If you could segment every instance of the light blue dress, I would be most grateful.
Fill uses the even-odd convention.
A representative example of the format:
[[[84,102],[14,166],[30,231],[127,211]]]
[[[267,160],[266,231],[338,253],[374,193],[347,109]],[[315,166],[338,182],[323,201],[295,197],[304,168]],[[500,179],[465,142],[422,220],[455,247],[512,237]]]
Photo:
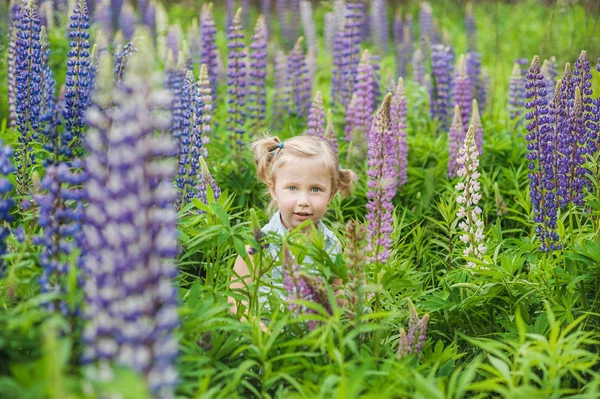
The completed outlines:
[[[280,299],[285,300],[286,294],[283,284],[283,270],[281,265],[276,265],[271,270],[271,284],[261,284],[259,288],[259,303],[269,310],[268,296],[274,293],[279,296]],[[316,225],[318,231],[324,234],[324,250],[334,259],[341,250],[341,245],[334,233],[321,222]],[[283,236],[288,232],[287,228],[282,223],[279,210],[277,211],[266,225],[261,229],[264,235],[270,232]],[[305,256],[303,264],[303,270],[308,273],[314,274],[318,274],[318,269],[314,267],[309,267],[314,264],[312,260],[309,256]],[[281,248],[275,245],[270,244],[267,250],[268,255],[274,259],[278,258]]]

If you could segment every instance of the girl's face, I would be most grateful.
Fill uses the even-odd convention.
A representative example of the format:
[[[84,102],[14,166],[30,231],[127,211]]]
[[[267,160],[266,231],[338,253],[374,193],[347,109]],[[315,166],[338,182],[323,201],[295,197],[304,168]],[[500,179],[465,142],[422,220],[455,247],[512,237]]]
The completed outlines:
[[[273,182],[270,188],[271,197],[276,201],[281,215],[281,221],[288,230],[292,230],[306,220],[309,219],[316,223],[323,217],[332,196],[331,177],[325,172],[309,161],[295,160],[277,169],[273,177]]]

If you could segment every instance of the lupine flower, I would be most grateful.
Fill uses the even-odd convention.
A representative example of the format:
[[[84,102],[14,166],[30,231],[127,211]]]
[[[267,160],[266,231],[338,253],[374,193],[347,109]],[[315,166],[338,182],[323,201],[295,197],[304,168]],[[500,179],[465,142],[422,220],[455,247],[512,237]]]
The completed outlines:
[[[167,49],[171,50],[176,57],[181,50],[182,34],[182,30],[180,24],[173,24],[169,26],[166,38]]]
[[[171,121],[170,132],[174,138],[179,138],[182,129],[183,119],[182,93],[185,76],[185,71],[183,63],[183,57],[178,57],[178,61],[176,65],[175,63],[173,54],[169,49],[165,69],[166,78],[165,81],[165,87],[170,90],[172,102],[171,107]]]
[[[471,104],[472,99],[471,90],[471,83],[467,74],[465,59],[465,55],[460,55],[458,63],[455,73],[453,86],[454,90],[453,98],[454,96],[454,106],[458,105],[460,108],[463,127],[467,127],[470,118]]]
[[[134,9],[129,0],[126,0],[122,7],[121,13],[119,17],[119,27],[123,33],[126,41],[130,41],[133,37],[135,31],[136,25],[136,20],[137,20]]]
[[[449,114],[451,94],[452,66],[450,48],[440,44],[431,45],[431,54],[432,72],[435,79],[435,117],[439,120],[441,129],[446,130],[449,122]]]
[[[388,50],[389,36],[388,29],[389,31],[389,26],[387,18],[387,8],[385,0],[373,0],[371,3],[371,21],[373,42],[376,44],[378,49],[381,54],[385,54]]]
[[[309,276],[302,272],[299,265],[295,260],[288,247],[284,244],[283,253],[283,272],[284,276],[283,285],[287,293],[288,302],[288,311],[300,314],[315,314],[314,310],[293,302],[299,300],[304,300],[322,304],[331,314],[331,310],[324,285],[315,277]],[[310,331],[314,330],[317,325],[316,321],[311,320],[307,322],[307,326]]]
[[[477,52],[477,29],[475,21],[473,14],[473,8],[472,3],[468,2],[466,6],[465,27],[466,25],[467,38],[468,52]]]
[[[40,130],[44,138],[44,147],[57,156],[58,154],[54,148],[55,140],[58,136],[56,129],[57,121],[55,121],[55,102],[54,89],[55,83],[52,71],[49,64],[50,46],[45,27],[43,25],[40,33],[41,55],[41,69],[42,69],[40,85],[42,89],[40,108],[40,115],[39,119],[40,125]]]
[[[463,256],[476,258],[482,260],[487,248],[485,245],[484,224],[481,215],[482,211],[478,204],[481,198],[478,168],[479,164],[477,147],[475,141],[475,127],[471,125],[468,131],[463,145],[459,151],[459,155],[456,162],[460,165],[457,174],[462,180],[454,187],[458,192],[457,201],[459,208],[457,215],[460,221],[458,226],[461,231],[460,239],[466,246],[463,252]],[[473,267],[476,266],[472,261],[468,261],[466,266]]]
[[[180,98],[180,117],[179,124],[176,136],[178,140],[179,165],[176,183],[178,189],[179,197],[176,203],[176,209],[181,208],[182,204],[186,204],[192,196],[191,190],[192,189],[196,175],[190,175],[190,168],[197,164],[191,155],[192,147],[191,140],[193,116],[196,106],[193,104],[196,96],[194,73],[188,70],[185,77],[179,94]],[[198,106],[201,113],[201,103]]]
[[[354,137],[353,133],[358,122],[357,115],[357,111],[359,100],[358,95],[354,94],[351,100],[346,109],[345,122],[345,135],[344,139],[347,143],[353,141]],[[362,136],[358,136],[357,139]]]
[[[556,139],[550,125],[552,121],[549,111],[544,76],[540,73],[539,56],[534,56],[525,85],[525,96],[526,100],[525,107],[528,111],[525,114],[525,120],[529,121],[526,126],[529,133],[526,135],[528,152],[527,157],[529,164],[530,193],[537,233],[541,243],[540,250],[544,252],[560,248],[559,238],[556,232],[557,204],[555,177],[554,143]]]
[[[391,235],[393,228],[393,216],[394,208],[392,200],[396,193],[397,182],[398,178],[397,173],[394,139],[391,130],[390,105],[392,96],[388,92],[374,118],[368,136],[368,180],[367,207],[368,237],[370,258],[372,262],[386,263],[390,256],[390,250],[392,242]]]
[[[337,134],[336,134],[333,122],[333,118],[331,109],[329,109],[327,113],[327,124],[325,130],[323,134],[324,138],[330,145],[334,153],[338,154],[338,145]]]
[[[402,16],[401,9],[398,7],[395,12],[393,24],[393,31],[392,35],[394,46],[394,51],[396,51],[402,43],[403,35],[403,29]]]
[[[407,182],[408,146],[406,138],[407,118],[407,104],[404,85],[404,80],[400,77],[392,97],[390,106],[391,128],[393,136],[396,158],[397,156],[397,165],[398,187],[400,187]]]
[[[34,239],[35,244],[42,246],[40,261],[43,271],[39,281],[42,293],[54,292],[60,297],[66,294],[67,278],[70,263],[74,248],[80,232],[83,213],[83,202],[84,194],[82,188],[86,175],[77,171],[82,167],[81,161],[73,160],[70,166],[65,163],[47,166],[46,174],[41,182],[40,188],[44,193],[33,195],[39,207],[39,216],[38,223],[43,230],[42,234]],[[58,298],[52,302],[44,304],[48,310],[62,313],[66,315],[70,313],[68,306],[62,299]]]
[[[365,294],[366,278],[365,269],[366,263],[365,248],[365,244],[366,231],[365,226],[351,219],[346,225],[347,244],[345,251],[347,261],[348,279],[344,289],[344,293],[347,303],[344,309],[344,313],[347,318],[351,320],[358,320],[365,311]]]
[[[316,72],[316,60],[315,49],[312,47],[308,47],[305,59],[306,64],[307,68],[307,75],[308,81],[312,84],[315,80]]]
[[[481,53],[471,51],[467,53],[466,60],[466,71],[469,78],[471,91],[471,96],[478,99],[479,103],[481,104],[482,109],[486,109],[487,99],[487,91],[486,84],[481,66]]]
[[[124,79],[125,74],[131,55],[137,51],[137,47],[135,42],[128,42],[121,48],[117,48],[114,55],[114,81],[117,83],[121,83]]]
[[[333,45],[336,32],[335,27],[335,16],[333,12],[327,12],[324,16],[324,31],[325,47],[328,52],[333,52]]]
[[[361,31],[364,22],[363,17],[364,5],[360,2],[349,2],[346,6],[346,16],[342,35],[341,68],[339,87],[339,102],[343,105],[347,105],[351,99],[354,89],[354,85],[356,74],[356,69],[358,65],[360,57]],[[333,101],[336,102],[338,99],[334,97]]]
[[[146,14],[149,7],[149,1],[147,0],[138,0],[137,3],[137,7],[139,18],[140,23],[142,24],[146,24],[145,17]],[[150,28],[149,25],[148,28]]]
[[[409,60],[412,60],[413,56],[413,50],[412,27],[412,17],[409,13],[405,18],[405,22],[403,28],[402,42],[402,46],[400,52],[400,59],[398,69],[398,74],[403,77],[406,77],[408,73],[408,68]]]
[[[303,37],[300,37],[297,41],[288,58],[288,71],[287,75],[289,80],[290,98],[292,105],[292,109],[294,109],[297,116],[301,117],[307,113],[310,105],[310,97],[312,90],[312,84],[308,75],[308,69],[302,47]]]
[[[18,115],[16,111],[17,95],[17,81],[18,59],[18,36],[17,31],[20,20],[20,6],[15,6],[16,8],[14,15],[9,21],[8,45],[7,58],[7,81],[9,116],[9,127],[13,127],[16,126]]]
[[[412,62],[413,74],[413,78],[414,82],[421,86],[425,86],[425,66],[424,68],[425,62],[423,56],[422,50],[418,47],[414,52]]]
[[[17,26],[17,34],[16,99],[17,129],[19,133],[19,146],[15,156],[15,162],[17,166],[17,173],[16,178],[18,195],[28,194],[31,181],[29,170],[36,160],[31,146],[31,142],[39,126],[40,106],[42,99],[42,88],[40,84],[42,77],[42,46],[40,40],[41,26],[36,11],[29,6],[22,8]]]
[[[201,64],[200,70],[198,84],[202,98],[203,109],[202,116],[202,156],[207,159],[208,153],[206,146],[210,141],[210,134],[212,130],[212,117],[213,113],[212,100],[212,94],[211,85],[208,74],[208,70],[206,64]]]
[[[550,75],[548,68],[549,68],[548,61],[546,60],[545,59],[541,67],[540,74],[541,72],[543,76],[544,74],[544,79],[546,86],[547,93],[549,102],[552,102],[553,98],[554,90],[554,82]]]
[[[464,140],[464,126],[462,122],[461,113],[459,105],[454,105],[454,115],[452,123],[450,127],[449,134],[449,147],[448,170],[448,177],[452,178],[456,176],[457,168],[456,160],[458,156],[458,151],[459,147]]]
[[[300,17],[305,39],[306,37],[307,47],[315,49],[317,46],[317,37],[315,23],[313,17],[312,6],[311,2],[306,0],[302,0],[299,5]]]
[[[84,270],[86,275],[84,290],[86,298],[84,340],[84,360],[105,368],[110,367],[108,362],[116,362],[131,368],[143,375],[154,397],[172,397],[177,374],[173,364],[177,353],[177,343],[173,333],[178,324],[176,291],[172,281],[176,274],[176,267],[172,259],[177,255],[176,215],[172,205],[177,196],[171,181],[175,174],[175,164],[164,158],[174,153],[175,144],[168,136],[156,134],[168,131],[170,118],[163,113],[170,105],[169,92],[154,89],[157,76],[151,49],[143,47],[131,60],[131,71],[122,84],[106,98],[98,98],[100,103],[115,104],[107,110],[100,107],[89,108],[86,116],[90,124],[90,131],[86,139],[88,150],[86,164],[89,180],[86,186],[89,204],[85,212],[86,223],[84,228],[86,247]],[[106,67],[103,59],[101,76],[106,76]],[[149,46],[146,40],[141,45]]]
[[[412,302],[409,302],[410,315],[409,316],[409,325],[408,336],[403,328],[400,329],[400,336],[397,353],[397,358],[401,359],[410,354],[418,354],[419,356],[426,340],[426,335],[428,324],[430,317],[427,313],[420,319]]]
[[[371,57],[371,64],[373,68],[373,89],[372,87],[374,98],[373,107],[371,110],[372,113],[376,111],[376,104],[380,103],[382,94],[380,85],[381,79],[381,68],[380,64],[381,58],[377,55],[373,54]]]
[[[5,240],[9,233],[9,229],[5,226],[6,222],[12,222],[11,209],[14,205],[14,201],[10,198],[9,193],[13,187],[8,179],[8,175],[12,174],[15,170],[11,162],[11,158],[13,154],[12,148],[8,145],[4,146],[0,140],[0,278],[4,274],[5,268],[5,264],[2,256],[6,254],[7,248]]]
[[[428,94],[429,100],[429,107],[430,115],[432,119],[435,117],[435,97],[433,84],[432,79],[430,74],[426,74],[424,77],[424,81],[423,86],[426,90]]]
[[[306,129],[305,134],[318,137],[324,140],[324,134],[326,126],[326,118],[321,92],[317,91],[313,100],[308,116],[307,131]]]
[[[96,6],[94,22],[99,25],[104,35],[110,39],[112,36],[113,31],[113,27],[111,13],[111,0],[99,0]]]
[[[245,106],[246,88],[246,74],[244,34],[241,22],[241,14],[242,10],[238,9],[231,25],[227,36],[229,53],[228,54],[227,75],[228,79],[227,83],[228,89],[228,114],[227,123],[228,131],[235,133],[235,137],[231,137],[238,147],[244,145],[243,139],[245,131],[244,127],[246,116]]]
[[[147,26],[153,38],[155,38],[157,33],[157,16],[155,3],[151,2],[148,6],[144,14],[141,14],[143,19],[143,23]]]
[[[371,63],[369,51],[364,49],[356,74],[355,90],[354,94],[356,97],[352,111],[348,106],[348,113],[352,112],[351,119],[351,126],[347,128],[351,136],[351,140],[357,143],[363,143],[368,130],[371,126],[372,118],[372,114],[375,102],[374,83],[375,79],[373,67]]]
[[[587,140],[584,122],[583,105],[580,88],[574,85],[569,63],[567,63],[562,81],[559,103],[559,128],[557,136],[558,143],[557,175],[558,184],[557,195],[563,208],[571,204],[578,206],[583,206],[583,192],[587,171],[584,166]],[[570,93],[573,88],[575,92],[572,99]]]
[[[186,33],[186,35],[189,39],[189,44],[191,57],[193,65],[199,65],[201,62],[201,41],[200,32],[197,20],[193,19],[191,24]]]
[[[475,143],[477,147],[479,156],[483,154],[483,126],[481,121],[477,99],[473,99],[472,104],[472,111],[471,118],[469,124],[474,127],[474,135]]]
[[[273,120],[275,124],[279,123],[284,112],[288,110],[290,100],[289,95],[290,91],[289,87],[290,81],[288,77],[288,59],[283,51],[278,51],[275,57],[274,74],[274,84],[275,92],[273,101],[274,107],[272,120]]]
[[[203,3],[200,19],[200,28],[201,32],[200,36],[201,40],[201,62],[206,64],[209,78],[211,82],[211,90],[214,104],[216,98],[217,70],[217,49],[215,41],[216,27],[214,20],[212,3]]]
[[[123,0],[110,0],[110,12],[112,24],[113,27],[117,27],[119,24],[119,20],[123,3]]]
[[[586,139],[586,152],[592,156],[595,156],[597,149],[598,127],[598,118],[593,98],[591,67],[587,57],[586,51],[582,50],[577,60],[574,65],[573,74],[573,82],[575,87],[579,87],[582,101],[583,122],[584,126],[579,128],[585,131]]]
[[[511,120],[517,120],[519,124],[523,114],[524,102],[524,90],[525,80],[521,73],[520,65],[515,62],[509,82],[509,97],[508,101],[509,115]]]
[[[421,54],[425,63],[428,59],[429,49],[432,42],[433,30],[433,11],[431,5],[426,1],[420,3],[419,16],[419,28],[420,36]]]
[[[266,94],[265,85],[267,61],[267,29],[265,20],[263,16],[259,16],[255,26],[255,30],[250,47],[250,68],[248,84],[248,115],[251,121],[250,128],[254,130],[258,130],[263,127],[264,123],[266,108]]]
[[[212,176],[206,163],[204,158],[200,158],[200,174],[198,178],[197,193],[196,198],[200,199],[203,203],[208,204],[208,188],[210,187],[214,201],[216,201],[220,198],[221,190]]]
[[[64,114],[65,128],[62,135],[63,147],[65,151],[64,155],[69,159],[82,152],[80,147],[83,136],[85,125],[83,119],[83,115],[90,102],[90,88],[91,84],[89,72],[90,64],[90,44],[88,40],[90,36],[88,31],[90,27],[88,11],[85,0],[79,0],[70,18],[69,30],[70,48],[66,79],[66,110]]]

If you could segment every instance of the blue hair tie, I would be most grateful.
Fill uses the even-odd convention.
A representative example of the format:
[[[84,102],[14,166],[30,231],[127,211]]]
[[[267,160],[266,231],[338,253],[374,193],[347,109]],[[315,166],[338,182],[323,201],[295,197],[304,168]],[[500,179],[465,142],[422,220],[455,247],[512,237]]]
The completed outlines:
[[[282,142],[281,141],[278,145],[279,150],[280,149],[283,149],[284,143]]]

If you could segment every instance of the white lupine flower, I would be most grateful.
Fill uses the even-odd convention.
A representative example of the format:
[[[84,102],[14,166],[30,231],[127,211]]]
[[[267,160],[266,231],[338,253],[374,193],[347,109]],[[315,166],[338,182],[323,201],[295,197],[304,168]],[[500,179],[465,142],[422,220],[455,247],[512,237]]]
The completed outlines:
[[[462,204],[456,215],[460,220],[458,226],[461,231],[460,241],[467,245],[463,252],[463,256],[468,257],[475,257],[483,261],[483,256],[487,249],[485,245],[484,223],[481,217],[482,209],[477,205],[483,196],[479,193],[481,186],[478,180],[480,173],[476,170],[479,164],[478,157],[478,151],[474,139],[474,127],[470,126],[463,145],[459,151],[459,155],[456,161],[459,166],[456,176],[464,177],[463,181],[459,182],[455,187],[459,193],[456,200],[458,204]],[[474,263],[470,261],[466,263],[468,267],[475,267]]]

